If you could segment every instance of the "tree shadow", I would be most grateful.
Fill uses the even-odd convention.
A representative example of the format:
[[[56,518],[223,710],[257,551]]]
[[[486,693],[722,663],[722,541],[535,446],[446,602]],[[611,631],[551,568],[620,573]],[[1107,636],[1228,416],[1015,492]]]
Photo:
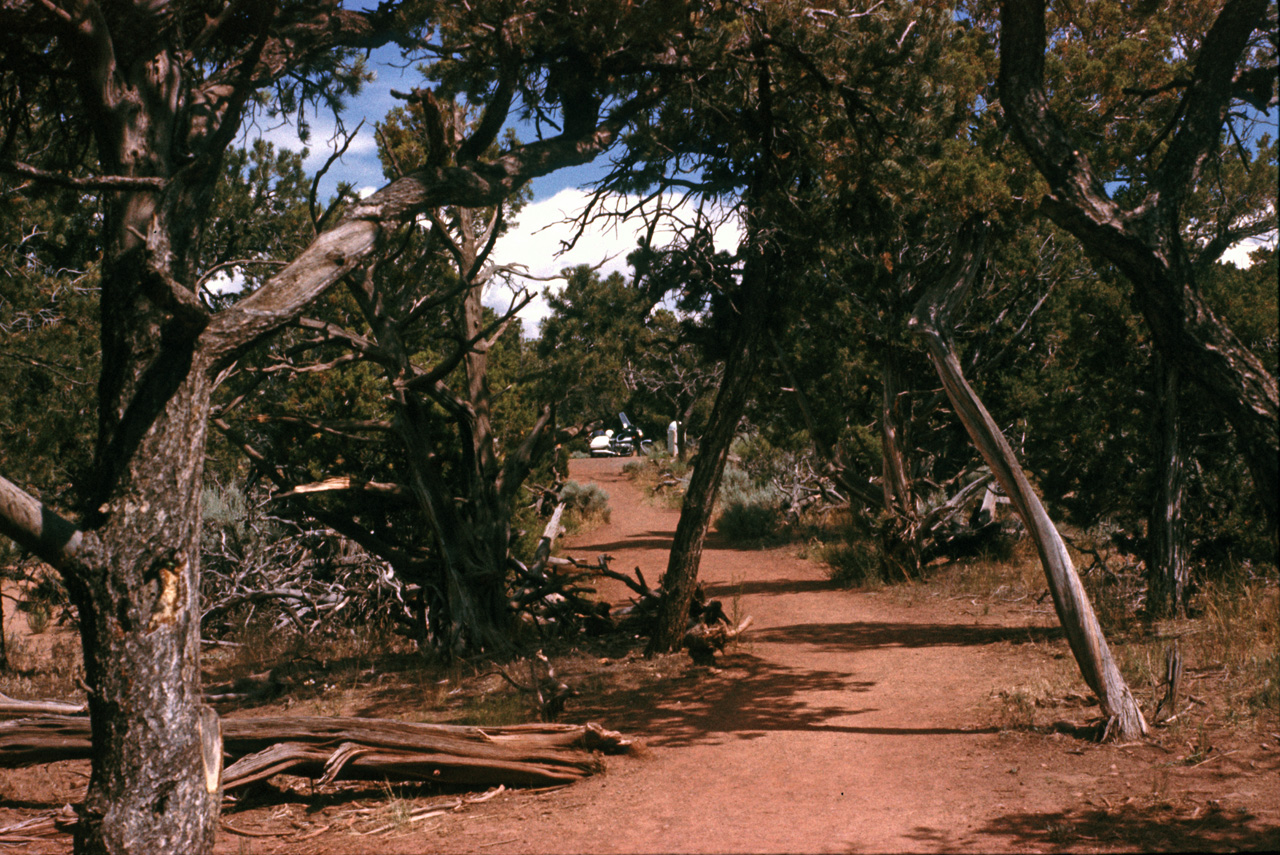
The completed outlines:
[[[880,622],[851,622],[801,624],[763,629],[752,634],[753,642],[807,644],[828,652],[843,652],[890,647],[976,646],[1005,642],[1020,644],[1060,640],[1064,636],[1060,627],[1010,627],[983,625],[890,623]]]
[[[610,722],[610,727],[643,736],[649,744],[676,747],[718,740],[728,734],[748,739],[769,731],[816,729],[832,718],[859,714],[842,704],[814,705],[801,698],[816,691],[847,694],[868,691],[873,684],[856,680],[852,674],[836,671],[803,669],[780,665],[743,653],[726,655],[721,663],[725,670],[721,679],[712,678],[702,669],[644,688],[615,691],[573,708],[573,717]]]
[[[739,582],[717,582],[704,584],[704,591],[709,598],[722,598],[735,596],[807,593],[836,590],[836,586],[828,580],[800,579],[771,579]]]
[[[579,543],[570,547],[566,550],[573,553],[587,552],[592,553],[592,558],[596,554],[613,550],[625,550],[641,549],[669,551],[675,531],[668,532],[651,530],[646,532],[640,532],[622,539],[606,542]]]
[[[1052,812],[1014,812],[991,820],[977,833],[1007,837],[1014,848],[1025,851],[1045,847],[1054,850],[1085,845],[1104,849],[1137,848],[1142,851],[1280,851],[1280,825],[1258,824],[1256,815],[1241,809],[1224,809],[1212,803],[1201,811],[1173,810],[1166,806],[1144,807],[1137,805],[1124,805],[1112,810],[1099,809]]]
[[[849,672],[791,667],[740,652],[724,656],[722,672],[714,678],[699,669],[661,684],[638,689],[614,691],[573,707],[573,719],[608,721],[610,727],[643,737],[651,746],[678,747],[721,741],[727,738],[753,739],[775,731],[798,731],[890,735],[926,735],[995,732],[994,728],[987,730],[925,727],[920,728],[862,727],[848,721],[877,709],[873,707],[854,707],[842,701],[870,692],[876,683],[857,679]],[[836,696],[842,702],[826,703],[811,699]]]

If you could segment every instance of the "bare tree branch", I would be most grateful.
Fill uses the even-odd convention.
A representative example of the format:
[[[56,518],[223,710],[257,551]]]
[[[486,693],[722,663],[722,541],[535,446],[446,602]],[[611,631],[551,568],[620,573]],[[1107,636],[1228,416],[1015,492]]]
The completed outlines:
[[[72,189],[89,191],[144,190],[161,190],[167,185],[167,179],[152,177],[139,177],[108,175],[85,178],[75,178],[63,173],[46,170],[19,161],[3,160],[0,164],[0,171],[31,178],[43,183]]]
[[[85,536],[76,526],[0,475],[0,531],[47,563],[60,568],[64,567],[80,553]]]

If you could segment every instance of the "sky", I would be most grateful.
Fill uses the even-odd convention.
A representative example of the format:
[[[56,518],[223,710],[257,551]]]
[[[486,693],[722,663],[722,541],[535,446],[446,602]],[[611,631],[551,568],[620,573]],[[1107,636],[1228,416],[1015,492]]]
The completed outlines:
[[[627,273],[626,254],[635,248],[640,226],[623,228],[600,226],[583,235],[571,252],[559,253],[561,246],[569,241],[573,233],[566,221],[583,208],[588,195],[581,188],[603,175],[607,163],[603,158],[595,164],[560,170],[531,181],[533,200],[521,211],[517,225],[501,238],[493,253],[495,265],[522,265],[536,280],[557,276],[562,269],[581,264],[600,265],[601,276],[616,271]],[[375,52],[369,62],[377,77],[350,101],[342,117],[348,132],[365,120],[352,144],[321,181],[319,198],[329,199],[341,180],[350,183],[364,196],[387,183],[378,160],[374,128],[393,107],[403,104],[390,91],[408,92],[423,81],[414,68],[402,68],[396,48]],[[327,115],[308,116],[311,134],[305,147],[292,125],[269,126],[261,122],[247,128],[239,144],[245,146],[258,136],[271,142],[279,149],[310,150],[303,167],[314,176],[332,153],[333,119]],[[554,283],[530,281],[528,286],[539,294],[521,313],[526,335],[536,335],[541,319],[548,313],[544,291],[558,286]],[[507,308],[512,294],[508,288],[499,286],[486,296],[485,303],[499,309]],[[730,249],[736,245],[736,236],[727,230],[716,245]]]
[[[581,264],[600,265],[601,276],[616,271],[627,273],[626,256],[636,245],[640,227],[598,227],[583,234],[572,251],[560,253],[561,246],[571,238],[572,230],[566,221],[580,210],[588,197],[582,188],[605,173],[606,159],[601,157],[594,164],[560,170],[531,181],[533,201],[521,211],[518,222],[499,242],[494,251],[494,264],[523,266],[536,279],[552,278],[564,268]],[[391,108],[403,103],[390,94],[393,89],[406,92],[423,82],[414,67],[403,67],[395,47],[373,53],[368,64],[377,78],[349,103],[342,119],[348,131],[365,121],[347,152],[330,169],[321,184],[320,199],[331,197],[339,181],[350,182],[363,196],[386,184],[377,156],[374,129]],[[330,154],[334,127],[331,115],[309,116],[311,131],[305,168],[309,174],[316,174]],[[279,147],[299,152],[304,146],[292,126],[270,127],[260,124],[248,126],[239,144],[246,145],[258,135]],[[537,335],[538,324],[548,311],[544,296],[545,289],[559,287],[554,283],[530,281],[529,285],[539,296],[521,312],[526,335]],[[1223,258],[1243,268],[1249,265],[1248,255],[1261,241],[1249,241],[1230,248]],[[730,226],[717,233],[716,246],[722,249],[734,249],[738,241],[737,231]],[[498,309],[506,308],[511,296],[506,288],[496,288],[486,296],[486,303]]]

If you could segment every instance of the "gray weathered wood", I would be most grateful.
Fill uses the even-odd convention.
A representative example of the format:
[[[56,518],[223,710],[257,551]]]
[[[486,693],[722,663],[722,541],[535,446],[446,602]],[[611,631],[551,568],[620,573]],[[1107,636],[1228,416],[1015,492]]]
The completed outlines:
[[[962,302],[982,266],[983,240],[978,229],[967,229],[958,241],[954,267],[922,295],[910,323],[912,328],[925,338],[930,356],[955,411],[974,443],[1024,522],[1035,542],[1060,621],[1085,681],[1095,693],[1108,720],[1105,731],[1129,740],[1147,734],[1147,727],[1141,711],[1111,655],[1103,633],[1064,542],[1017,460],[1015,453],[963,374],[949,336],[951,314]]]
[[[495,727],[478,727],[416,723],[353,717],[263,717],[222,720],[222,743],[226,764],[221,783],[227,791],[285,772],[319,779],[323,784],[339,780],[425,780],[471,786],[543,786],[568,783],[601,771],[603,764],[595,752],[620,754],[629,750],[631,741],[596,724],[532,724]],[[83,716],[46,715],[0,723],[0,768],[13,768],[66,760],[89,759],[91,751],[89,718]]]

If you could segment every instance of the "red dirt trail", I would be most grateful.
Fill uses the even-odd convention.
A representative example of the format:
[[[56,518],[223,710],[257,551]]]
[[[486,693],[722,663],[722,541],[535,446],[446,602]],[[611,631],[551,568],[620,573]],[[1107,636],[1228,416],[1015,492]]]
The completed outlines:
[[[734,550],[712,535],[699,574],[708,595],[755,623],[714,669],[691,667],[683,652],[644,665],[664,675],[641,690],[583,691],[562,717],[571,722],[595,721],[638,738],[644,748],[632,756],[607,758],[607,772],[555,791],[512,791],[423,822],[363,836],[350,820],[353,804],[297,797],[223,815],[240,833],[222,832],[217,853],[362,853],[1055,852],[1280,850],[1280,739],[1273,714],[1257,727],[1214,731],[1214,751],[1193,762],[1175,740],[1101,746],[1070,735],[998,726],[1004,721],[997,696],[1061,672],[1067,650],[1050,611],[1029,599],[1014,603],[893,591],[849,592],[831,586],[820,563],[798,559],[794,549]],[[653,506],[621,472],[623,460],[572,460],[572,477],[598,483],[610,493],[611,523],[568,542],[567,552],[589,561],[606,551],[619,571],[640,567],[652,585],[663,571],[678,512]],[[51,799],[74,800],[85,773],[77,768],[16,770],[7,784],[0,775],[0,825],[15,821]],[[36,853],[68,851],[66,837],[17,849]],[[626,603],[629,589],[609,580],[599,590],[614,603]],[[1081,721],[1096,710],[1077,706],[1052,711],[1056,717]],[[386,796],[366,802],[386,811]]]
[[[1280,755],[1271,749],[1248,766],[1223,761],[1213,775],[1242,778],[1214,807],[1216,822],[1196,807],[1198,788],[1222,789],[1217,779],[1180,776],[1153,745],[1100,746],[1061,734],[1002,733],[993,724],[993,694],[1016,685],[1027,658],[1062,657],[1065,642],[1034,646],[1026,642],[1058,638],[1051,613],[982,612],[967,601],[912,605],[886,594],[840,591],[827,581],[822,564],[797,559],[793,549],[746,551],[727,548],[712,535],[699,572],[708,595],[755,618],[745,643],[725,656],[719,674],[699,668],[664,694],[638,696],[603,706],[569,708],[568,721],[595,720],[644,740],[648,749],[638,758],[609,758],[609,772],[557,792],[494,799],[471,814],[449,816],[422,841],[423,851],[501,852],[805,852],[1110,851],[1119,848],[1194,849],[1280,848]],[[606,551],[621,572],[639,566],[652,585],[663,571],[678,512],[652,506],[621,473],[623,460],[573,460],[572,477],[597,482],[611,494],[612,522],[571,542],[569,553],[589,560]],[[619,584],[601,591],[621,603],[629,592]]]

